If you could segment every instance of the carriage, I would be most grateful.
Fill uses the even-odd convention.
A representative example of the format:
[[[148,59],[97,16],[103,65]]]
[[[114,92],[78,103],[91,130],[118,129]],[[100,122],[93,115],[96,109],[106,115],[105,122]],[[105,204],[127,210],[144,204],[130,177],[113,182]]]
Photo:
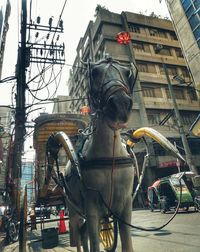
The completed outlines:
[[[135,174],[133,158],[131,155],[133,148],[139,139],[145,136],[152,138],[168,150],[177,158],[184,160],[175,146],[172,145],[166,138],[156,131],[150,128],[146,127],[135,130],[129,131],[126,142],[121,138],[120,129],[127,127],[127,123],[132,107],[132,94],[137,74],[134,71],[133,67],[124,66],[111,58],[107,58],[95,63],[82,63],[87,65],[89,74],[88,83],[88,98],[91,112],[89,120],[77,115],[69,114],[57,117],[57,121],[47,122],[42,122],[38,128],[35,139],[39,140],[35,142],[36,152],[41,163],[39,163],[37,186],[37,202],[42,202],[42,204],[56,204],[62,204],[69,208],[70,234],[71,245],[77,247],[77,252],[81,251],[82,245],[84,252],[100,252],[100,242],[102,243],[104,250],[112,252],[116,250],[118,234],[119,230],[123,252],[133,252],[130,228],[132,207],[132,195],[134,175]],[[26,190],[21,205],[20,237],[21,251],[25,251],[26,222]],[[62,170],[59,165],[59,152],[63,150],[66,158],[67,156],[67,165]],[[90,251],[88,245],[88,236],[90,243]]]

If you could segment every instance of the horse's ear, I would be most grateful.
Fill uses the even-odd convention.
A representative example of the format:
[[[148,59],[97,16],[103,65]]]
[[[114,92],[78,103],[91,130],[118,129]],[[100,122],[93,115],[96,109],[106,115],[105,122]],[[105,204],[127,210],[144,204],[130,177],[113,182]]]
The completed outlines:
[[[129,74],[128,80],[131,93],[133,92],[133,89],[137,79],[138,71],[136,67],[132,64],[131,63],[131,68]]]

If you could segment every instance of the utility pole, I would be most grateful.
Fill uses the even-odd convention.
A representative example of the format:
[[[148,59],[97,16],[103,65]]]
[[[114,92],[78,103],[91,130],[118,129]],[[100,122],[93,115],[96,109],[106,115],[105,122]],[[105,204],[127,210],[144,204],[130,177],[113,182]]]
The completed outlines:
[[[57,26],[53,26],[53,17],[49,17],[49,24],[48,26],[40,24],[40,17],[38,16],[35,24],[31,20],[31,23],[27,23],[27,28],[29,32],[36,31],[35,36],[37,40],[40,35],[40,33],[46,33],[45,39],[43,43],[33,42],[35,43],[29,42],[26,43],[27,47],[28,55],[29,53],[28,59],[31,63],[64,65],[65,63],[65,56],[64,52],[65,48],[65,44],[64,43],[60,44],[58,42],[60,38],[59,34],[64,32],[63,23],[62,19],[61,21],[60,19]],[[49,35],[53,34],[52,37]],[[55,37],[56,33],[58,35]]]
[[[15,124],[15,130],[14,147],[12,167],[12,176],[14,184],[13,206],[19,214],[20,190],[21,167],[22,165],[22,153],[24,145],[25,127],[26,116],[25,111],[25,100],[26,78],[26,31],[27,13],[27,9],[26,0],[22,0],[21,27],[21,47],[19,47],[18,51],[17,74],[16,72],[17,78],[17,86],[16,101]]]
[[[20,184],[22,168],[22,154],[24,145],[26,130],[25,126],[26,122],[26,102],[25,97],[28,83],[26,83],[26,69],[29,65],[30,62],[35,63],[51,64],[53,65],[57,64],[62,65],[65,63],[64,51],[65,47],[64,43],[58,45],[59,37],[58,33],[64,33],[63,22],[60,18],[57,26],[53,26],[53,17],[50,17],[48,25],[41,25],[39,16],[35,24],[31,19],[31,23],[27,23],[27,0],[21,0],[21,42],[20,46],[18,50],[18,58],[16,70],[17,83],[16,100],[15,123],[15,135],[13,147],[12,170],[11,174],[14,188],[13,189],[12,205],[17,211],[19,214],[20,202]],[[38,38],[40,32],[45,32],[46,34],[45,40],[43,44],[36,42],[33,43],[29,42],[30,36],[27,40],[27,29],[29,32],[29,36],[31,31],[36,31],[35,38]],[[50,34],[54,34],[53,35],[50,42]],[[55,39],[55,34],[57,36]],[[43,68],[43,73],[45,70]]]
[[[145,106],[144,101],[142,94],[142,92],[138,92],[136,97],[138,104],[138,111],[140,115],[140,119],[141,127],[148,126],[148,121],[147,114]],[[147,138],[147,143],[149,151],[152,155],[149,160],[149,166],[151,167],[155,167],[156,165],[156,159],[154,158],[155,154],[152,142],[152,139]],[[136,66],[135,54],[134,56],[134,54],[132,41],[127,45],[128,47],[128,53],[130,60],[131,63]],[[129,31],[128,23],[126,13],[124,12],[123,11],[121,15],[122,19],[122,22],[123,28],[125,31]],[[151,169],[146,169],[146,173],[145,176],[149,184],[153,180],[153,176],[154,177],[152,172]],[[142,90],[141,85],[139,78],[139,76],[137,76],[135,86],[137,90]]]
[[[179,130],[183,145],[185,152],[186,161],[190,170],[191,171],[195,173],[197,176],[198,172],[196,168],[193,164],[192,161],[192,157],[188,142],[186,136],[182,122],[182,121],[179,110],[177,105],[175,96],[173,90],[173,89],[170,78],[169,77],[168,70],[165,63],[163,61],[162,64],[165,74],[167,81],[169,91],[172,101],[175,114],[176,117]]]

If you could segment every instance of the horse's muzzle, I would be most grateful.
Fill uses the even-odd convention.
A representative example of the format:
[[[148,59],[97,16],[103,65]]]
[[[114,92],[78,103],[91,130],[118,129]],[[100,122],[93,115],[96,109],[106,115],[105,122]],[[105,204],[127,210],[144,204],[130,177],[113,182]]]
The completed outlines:
[[[131,98],[127,94],[123,92],[118,92],[120,93],[116,93],[109,97],[105,106],[103,110],[104,114],[109,120],[110,122],[111,120],[113,125],[114,124],[118,125],[119,128],[121,126],[119,125],[124,125],[127,123],[131,109],[132,109],[132,102]]]

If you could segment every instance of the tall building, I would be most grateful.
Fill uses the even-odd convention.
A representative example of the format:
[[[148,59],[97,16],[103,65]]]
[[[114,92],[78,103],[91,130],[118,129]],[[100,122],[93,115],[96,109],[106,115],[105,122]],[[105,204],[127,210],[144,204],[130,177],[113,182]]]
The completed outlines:
[[[149,126],[157,130],[169,139],[171,142],[176,144],[182,154],[184,155],[183,146],[180,136],[180,128],[177,123],[177,118],[174,112],[174,106],[172,98],[168,88],[170,81],[184,128],[186,133],[194,120],[198,114],[200,107],[199,101],[195,89],[190,85],[180,85],[179,78],[183,79],[185,83],[191,83],[191,78],[184,59],[181,48],[171,21],[166,19],[161,19],[154,15],[148,16],[127,12],[123,12],[118,14],[102,9],[98,14],[95,22],[90,21],[88,26],[84,35],[80,40],[77,47],[77,55],[75,59],[68,83],[70,96],[77,99],[72,100],[70,107],[71,111],[80,111],[81,106],[87,105],[87,100],[83,99],[87,96],[87,70],[81,63],[81,61],[97,61],[107,54],[124,64],[130,64],[130,62],[135,62],[139,71],[138,78],[133,93],[133,105],[131,117],[129,121],[129,127],[134,129],[144,126]],[[171,156],[162,148],[155,143],[153,143],[152,156],[148,173],[147,179],[151,180],[166,175],[177,172],[178,170],[176,159]],[[200,140],[190,137],[188,138],[190,149],[193,154],[195,164],[199,169],[200,165],[199,157],[200,153],[197,147]],[[131,43],[124,45],[117,43],[116,38],[117,34],[122,31],[129,31],[131,38]],[[181,164],[181,170],[188,169],[185,164]],[[150,180],[145,183],[150,184]]]
[[[34,164],[35,163],[26,161],[27,162],[22,162],[22,169],[21,186],[22,190],[26,184],[27,186],[27,200],[29,204],[33,201],[35,195],[34,194],[34,184],[35,186],[34,176],[35,172],[34,168]]]
[[[191,71],[191,74],[193,78],[196,89],[200,90],[200,73],[199,69],[200,61],[200,0],[166,0],[167,5],[173,22],[174,27],[182,48],[184,56],[189,67]]]

